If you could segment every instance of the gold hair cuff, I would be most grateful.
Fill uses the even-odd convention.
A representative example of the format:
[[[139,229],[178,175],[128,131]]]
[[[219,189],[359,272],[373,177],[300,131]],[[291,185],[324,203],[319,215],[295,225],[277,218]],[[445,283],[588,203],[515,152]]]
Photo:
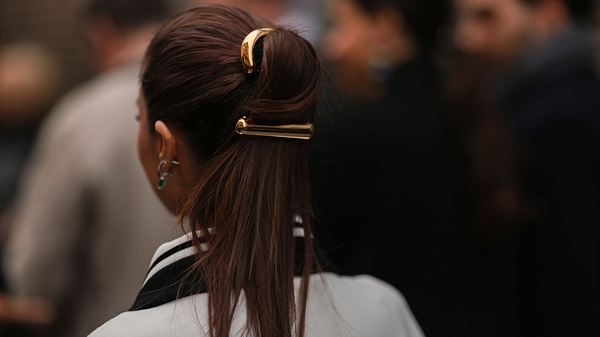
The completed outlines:
[[[252,74],[256,70],[255,67],[254,56],[253,52],[255,44],[260,38],[265,36],[275,29],[269,28],[261,28],[253,31],[248,34],[243,41],[241,48],[241,58],[245,68],[247,74]]]
[[[249,124],[247,117],[241,117],[236,124],[236,132],[241,135],[265,137],[282,138],[304,140],[310,140],[314,133],[313,124],[301,124],[279,125],[278,126]]]

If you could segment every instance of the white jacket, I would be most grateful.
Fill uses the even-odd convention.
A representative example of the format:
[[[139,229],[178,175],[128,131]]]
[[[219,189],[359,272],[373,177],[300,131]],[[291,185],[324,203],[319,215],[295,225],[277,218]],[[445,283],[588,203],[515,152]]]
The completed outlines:
[[[422,333],[403,297],[398,291],[381,281],[369,276],[344,277],[331,273],[316,273],[310,277],[305,337],[422,337]],[[90,337],[195,337],[208,336],[207,309],[208,295],[202,290],[178,298],[177,291],[183,289],[191,289],[184,286],[180,288],[178,273],[184,273],[195,260],[194,248],[191,244],[190,234],[160,246],[153,258],[144,285],[131,309],[112,319],[92,333]],[[243,293],[233,318],[231,336],[241,336],[244,331],[246,315]],[[296,292],[300,285],[300,277],[295,277]],[[303,235],[295,233],[295,237]]]

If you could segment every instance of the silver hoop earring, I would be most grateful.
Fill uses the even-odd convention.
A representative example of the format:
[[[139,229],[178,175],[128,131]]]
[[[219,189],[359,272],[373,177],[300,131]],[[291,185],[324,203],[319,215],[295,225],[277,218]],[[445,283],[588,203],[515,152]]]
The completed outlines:
[[[162,191],[165,187],[167,182],[173,175],[172,169],[168,171],[163,171],[162,169],[165,164],[169,163],[165,160],[161,160],[158,165],[157,170],[157,174],[159,181],[158,179],[157,188]],[[180,165],[180,162],[171,159],[170,164],[176,166],[176,165]]]

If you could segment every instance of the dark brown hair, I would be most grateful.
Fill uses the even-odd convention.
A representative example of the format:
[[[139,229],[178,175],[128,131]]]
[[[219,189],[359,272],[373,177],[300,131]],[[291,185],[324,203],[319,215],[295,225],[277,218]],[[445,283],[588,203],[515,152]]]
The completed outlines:
[[[568,11],[570,15],[573,20],[582,22],[586,22],[593,18],[596,12],[598,5],[598,0],[562,0]],[[522,0],[520,1],[528,5],[536,5],[542,2],[544,0]]]
[[[121,30],[126,31],[138,28],[147,25],[161,23],[166,19],[169,13],[169,8],[164,0],[90,0],[86,9],[86,15],[88,20],[92,20],[100,18],[107,18]]]
[[[435,48],[440,32],[445,25],[449,15],[450,5],[448,0],[351,0],[368,14],[373,14],[383,10],[396,10],[401,17],[404,27],[413,37],[421,50],[427,52]]]
[[[530,216],[529,205],[522,191],[519,179],[517,154],[519,150],[514,135],[509,126],[497,90],[498,77],[505,70],[500,65],[480,58],[455,51],[446,53],[447,64],[445,64],[446,80],[445,86],[450,120],[460,138],[468,179],[471,219],[476,238],[484,242],[495,241],[511,233]]]
[[[198,250],[197,270],[208,290],[210,335],[214,337],[229,336],[233,314],[243,291],[247,310],[247,332],[255,336],[274,337],[303,336],[309,275],[314,269],[312,242],[312,216],[307,163],[307,142],[297,140],[254,138],[237,135],[234,130],[237,119],[245,115],[258,124],[300,124],[312,122],[322,84],[320,64],[312,46],[295,32],[258,19],[241,10],[222,6],[207,6],[187,10],[169,21],[158,33],[149,46],[142,77],[142,92],[147,104],[149,126],[159,119],[181,133],[198,166],[198,178],[192,193],[181,206],[180,221],[189,223],[195,244],[199,248],[198,230],[208,234],[210,228],[214,229],[208,240],[208,251]],[[264,27],[276,28],[263,39],[260,73],[252,78],[245,74],[240,55],[240,46],[246,35],[255,29]],[[305,254],[302,282],[297,306],[294,295],[294,259],[299,250]],[[304,247],[295,247],[293,218],[297,215],[303,219]]]

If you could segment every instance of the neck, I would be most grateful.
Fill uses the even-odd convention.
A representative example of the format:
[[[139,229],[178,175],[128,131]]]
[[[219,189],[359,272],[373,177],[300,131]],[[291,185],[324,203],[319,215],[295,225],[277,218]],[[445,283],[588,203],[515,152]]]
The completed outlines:
[[[398,34],[396,38],[387,40],[385,44],[379,50],[375,46],[369,60],[365,79],[360,91],[365,98],[370,100],[374,99],[378,99],[387,94],[387,87],[389,81],[398,67],[409,62],[417,57],[418,51],[415,44],[411,38],[402,34]]]

